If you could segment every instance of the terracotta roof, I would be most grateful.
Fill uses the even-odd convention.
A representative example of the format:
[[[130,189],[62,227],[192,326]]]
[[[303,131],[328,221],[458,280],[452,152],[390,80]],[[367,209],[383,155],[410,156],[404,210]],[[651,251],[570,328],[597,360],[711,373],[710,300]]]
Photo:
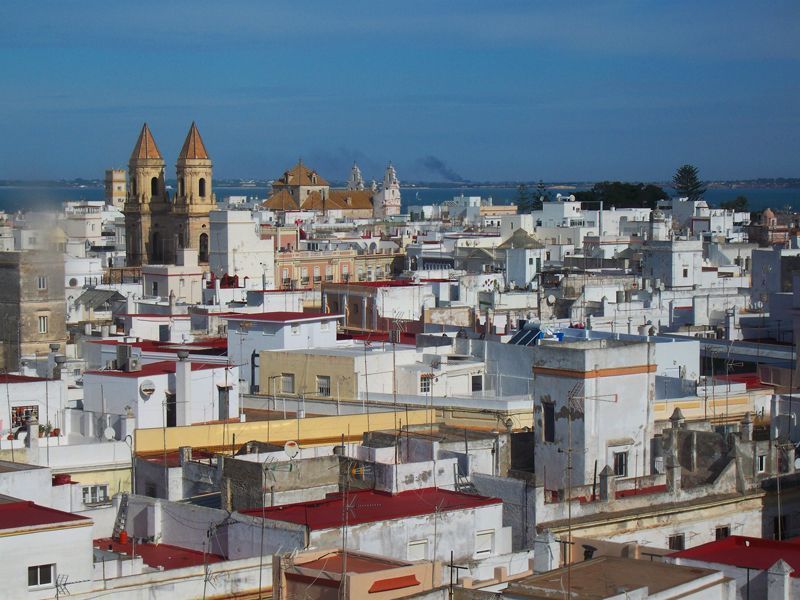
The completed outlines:
[[[273,187],[286,186],[327,186],[330,184],[314,170],[309,168],[300,161],[293,167],[287,171],[278,179],[273,182]],[[316,181],[312,181],[312,176],[316,176]]]
[[[359,210],[363,210],[367,209],[372,210],[373,206],[372,197],[372,192],[369,190],[347,190],[345,189],[337,190],[331,189],[329,195],[326,205],[326,209]]]
[[[272,210],[279,210],[283,211],[292,210],[300,210],[292,194],[285,188],[281,188],[280,190],[274,193],[263,203],[263,207]]]
[[[190,129],[185,140],[178,158],[181,159],[202,159],[206,160],[210,159],[202,140],[195,122],[192,122]]]
[[[142,128],[140,135],[137,141],[131,156],[131,160],[142,159],[163,159],[161,154],[149,129],[148,125],[145,123]]]

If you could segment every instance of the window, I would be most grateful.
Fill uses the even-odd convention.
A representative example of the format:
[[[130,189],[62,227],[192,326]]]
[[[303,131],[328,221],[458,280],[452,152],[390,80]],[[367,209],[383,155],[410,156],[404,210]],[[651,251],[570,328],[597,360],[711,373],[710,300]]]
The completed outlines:
[[[330,376],[317,376],[317,392],[319,396],[326,396],[326,397],[331,395],[331,381]]]
[[[293,394],[295,389],[294,382],[294,374],[287,373],[283,373],[281,380],[281,388],[283,393]]]
[[[105,484],[98,485],[84,486],[82,489],[84,504],[96,504],[108,502],[109,499],[108,494],[108,485]]]
[[[48,317],[44,315],[40,315],[38,318],[38,332],[41,334],[46,334],[48,331]]]
[[[152,281],[152,295],[154,296],[158,296],[158,283],[154,281],[153,283]]]
[[[55,564],[32,566],[28,567],[28,587],[52,586],[54,584]]]
[[[532,265],[534,264],[534,260],[533,257],[529,257],[528,260],[528,265]]]
[[[718,526],[715,530],[715,539],[718,541],[726,538],[730,536],[730,526]]]
[[[69,286],[71,287],[75,287],[78,285],[78,281],[77,279],[73,277],[74,278],[70,278],[69,282]]]
[[[426,560],[428,557],[428,539],[422,539],[420,540],[413,540],[408,542],[407,551],[407,560],[413,561],[422,560]]]
[[[683,268],[682,273],[683,273],[683,277],[686,278],[688,277],[688,268]]]
[[[151,180],[151,196],[157,196],[159,193],[159,185],[158,178],[154,176]]]
[[[494,538],[494,530],[488,530],[486,531],[481,531],[477,532],[476,537],[475,556],[483,556],[491,554],[493,552]]]
[[[206,182],[205,178],[200,178],[199,181],[199,196],[201,197],[205,197],[206,195]]]
[[[431,392],[431,380],[432,378],[430,374],[421,374],[419,382],[419,390],[420,394],[426,394]]]
[[[319,266],[315,266],[314,268],[313,266],[313,272],[314,282],[319,282],[321,279],[321,274],[320,276],[321,271]]]
[[[477,375],[472,375],[471,380],[471,388],[473,392],[482,391],[483,376],[479,374]]]
[[[202,233],[199,237],[199,245],[198,260],[203,263],[208,262],[209,245],[207,233]]]
[[[757,465],[756,465],[758,474],[759,473],[761,473],[765,472],[766,468],[766,455],[764,454],[759,454],[757,457]]]
[[[177,427],[177,408],[176,393],[165,392],[165,407],[166,427]]]
[[[550,402],[542,402],[543,418],[543,437],[545,442],[555,442],[555,416],[554,403]]]
[[[614,452],[614,476],[627,477],[627,452]]]
[[[230,392],[231,386],[218,386],[218,415],[220,420],[224,420],[230,418]]]
[[[11,410],[11,415],[12,429],[25,426],[28,421],[32,419],[38,421],[39,413],[39,409],[38,405],[27,405],[23,406],[14,406]]]
[[[669,536],[668,541],[668,546],[670,550],[678,551],[685,549],[685,538],[684,534],[677,534]]]
[[[38,276],[37,279],[37,289],[40,290],[46,290],[47,288],[47,277],[45,276]]]

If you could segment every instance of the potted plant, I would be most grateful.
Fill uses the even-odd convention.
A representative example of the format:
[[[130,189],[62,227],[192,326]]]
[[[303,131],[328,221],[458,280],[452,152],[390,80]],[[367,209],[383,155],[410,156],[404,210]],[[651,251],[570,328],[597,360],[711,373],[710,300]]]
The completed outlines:
[[[60,434],[60,428],[56,427],[54,428],[53,428],[50,435],[52,436],[50,437],[58,437]]]

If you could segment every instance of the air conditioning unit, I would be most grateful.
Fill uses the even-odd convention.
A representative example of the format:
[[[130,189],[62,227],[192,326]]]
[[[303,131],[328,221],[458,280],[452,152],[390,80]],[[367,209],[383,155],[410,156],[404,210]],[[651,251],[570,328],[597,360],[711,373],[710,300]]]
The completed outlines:
[[[141,370],[141,365],[139,356],[131,356],[128,361],[127,366],[127,371],[137,371]]]

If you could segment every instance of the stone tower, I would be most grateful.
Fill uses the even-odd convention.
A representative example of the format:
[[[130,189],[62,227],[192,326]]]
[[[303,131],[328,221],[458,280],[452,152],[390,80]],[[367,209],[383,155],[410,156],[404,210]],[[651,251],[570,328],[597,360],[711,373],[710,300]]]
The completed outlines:
[[[199,264],[207,264],[209,255],[209,214],[217,205],[212,189],[212,162],[207,152],[197,127],[193,121],[176,163],[177,191],[172,208],[172,226],[173,248],[189,248],[197,250]]]
[[[348,179],[347,186],[347,190],[354,191],[363,191],[365,188],[363,178],[360,170],[357,164],[354,162],[351,172],[350,178]]]
[[[129,160],[129,186],[128,194],[123,210],[125,216],[126,234],[126,253],[128,266],[139,266],[163,260],[166,241],[162,233],[164,218],[169,208],[164,177],[165,162],[146,123],[145,122]]]
[[[373,195],[373,213],[375,217],[380,218],[399,214],[401,209],[401,195],[399,182],[393,165],[390,163],[387,167],[381,189],[377,193]]]
[[[119,210],[123,210],[127,195],[127,189],[126,172],[122,169],[106,169],[105,174],[104,186],[105,194],[105,200],[107,204]]]

